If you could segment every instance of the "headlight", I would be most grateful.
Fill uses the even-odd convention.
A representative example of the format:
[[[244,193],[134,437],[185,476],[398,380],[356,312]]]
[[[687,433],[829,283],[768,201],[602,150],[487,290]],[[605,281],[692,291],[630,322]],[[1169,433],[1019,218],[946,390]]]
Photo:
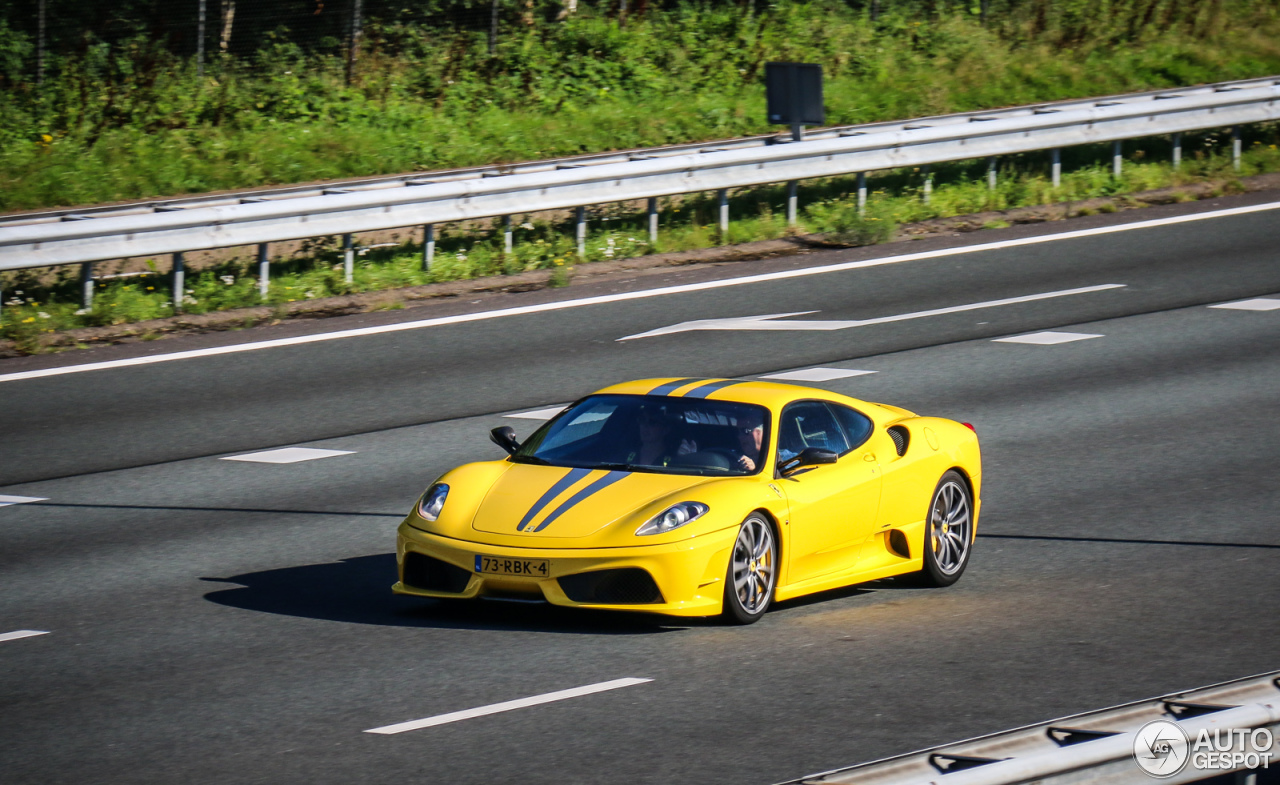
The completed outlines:
[[[647,522],[637,529],[636,535],[641,536],[666,533],[687,524],[700,517],[709,511],[709,506],[696,502],[681,502],[667,509]]]
[[[423,497],[418,506],[418,514],[427,521],[435,521],[441,512],[446,500],[449,489],[448,484],[434,484]]]

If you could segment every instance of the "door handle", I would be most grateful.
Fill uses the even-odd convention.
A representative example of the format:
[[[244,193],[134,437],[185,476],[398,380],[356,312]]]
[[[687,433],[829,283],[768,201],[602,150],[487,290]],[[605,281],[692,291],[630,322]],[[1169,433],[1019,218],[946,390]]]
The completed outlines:
[[[872,453],[868,453],[864,455],[864,460],[870,462],[876,462],[876,456]]]

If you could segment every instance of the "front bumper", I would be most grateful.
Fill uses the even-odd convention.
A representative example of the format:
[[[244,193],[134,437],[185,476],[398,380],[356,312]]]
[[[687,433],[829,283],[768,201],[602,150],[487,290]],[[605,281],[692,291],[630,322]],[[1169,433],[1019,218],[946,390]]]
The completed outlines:
[[[721,612],[725,577],[737,529],[728,529],[676,543],[620,548],[545,549],[501,547],[459,540],[428,533],[402,523],[397,536],[398,582],[392,587],[395,593],[438,598],[467,598],[488,597],[543,600],[555,605],[644,612],[684,616],[710,616]],[[660,596],[655,602],[623,603],[574,602],[567,594],[557,579],[583,573],[623,569],[643,569],[656,585]],[[405,558],[408,553],[422,554],[470,573],[464,589],[456,592],[430,590],[405,584]],[[474,573],[476,555],[515,559],[547,559],[550,567],[548,577],[500,576]]]

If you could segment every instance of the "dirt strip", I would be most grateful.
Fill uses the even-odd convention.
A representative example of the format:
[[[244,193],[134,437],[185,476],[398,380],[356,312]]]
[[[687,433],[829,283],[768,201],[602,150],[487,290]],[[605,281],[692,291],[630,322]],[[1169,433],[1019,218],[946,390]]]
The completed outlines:
[[[300,301],[274,306],[262,306],[188,315],[180,315],[134,323],[75,329],[50,334],[41,338],[42,352],[110,343],[125,343],[176,335],[237,329],[298,319],[310,319],[413,307],[443,298],[461,297],[483,293],[536,291],[553,286],[552,271],[537,271]],[[1280,172],[1227,181],[1212,181],[1115,196],[1041,206],[1012,208],[901,225],[890,244],[930,237],[953,235],[989,228],[1063,220],[1070,218],[1222,196],[1222,194],[1280,190]],[[749,261],[809,253],[815,250],[849,246],[831,242],[823,235],[798,235],[774,240],[576,265],[567,286],[661,272],[677,267]],[[0,341],[0,358],[23,355],[11,340]]]

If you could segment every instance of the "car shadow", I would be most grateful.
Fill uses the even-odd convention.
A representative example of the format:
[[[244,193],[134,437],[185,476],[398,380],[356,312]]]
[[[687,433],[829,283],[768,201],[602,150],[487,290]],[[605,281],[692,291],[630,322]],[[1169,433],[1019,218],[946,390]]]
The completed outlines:
[[[519,603],[496,601],[436,600],[392,594],[390,589],[396,574],[395,554],[375,554],[319,564],[311,564],[242,574],[224,578],[205,577],[200,580],[239,585],[206,593],[205,599],[224,606],[259,612],[340,622],[387,626],[552,632],[574,634],[650,634],[672,632],[707,623],[700,620],[681,620],[674,625],[671,618],[645,614],[565,608],[543,603]]]
[[[862,585],[841,587],[782,601],[776,602],[770,607],[770,612],[790,610],[837,600],[855,597],[873,593],[880,586]]]

